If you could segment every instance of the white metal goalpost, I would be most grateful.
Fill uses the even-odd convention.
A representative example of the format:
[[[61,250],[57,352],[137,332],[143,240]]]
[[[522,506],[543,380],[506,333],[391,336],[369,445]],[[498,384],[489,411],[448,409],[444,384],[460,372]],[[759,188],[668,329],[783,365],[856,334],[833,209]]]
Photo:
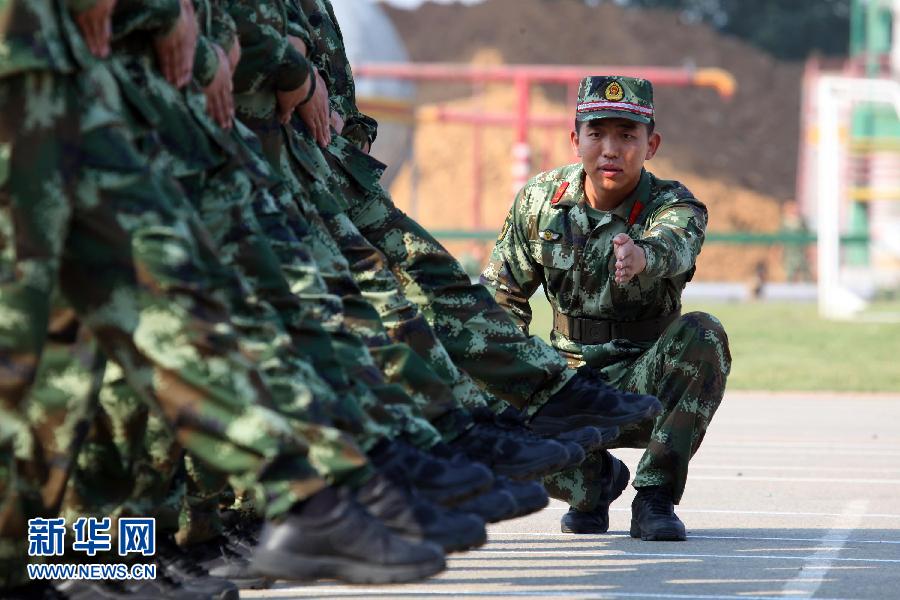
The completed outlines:
[[[862,294],[848,286],[841,276],[842,265],[841,250],[841,212],[846,190],[843,157],[844,145],[841,132],[850,129],[847,117],[854,103],[879,103],[892,105],[900,117],[900,82],[888,79],[872,79],[824,75],[816,82],[818,144],[816,178],[818,253],[818,305],[820,315],[827,318],[840,319],[852,318],[868,304]]]

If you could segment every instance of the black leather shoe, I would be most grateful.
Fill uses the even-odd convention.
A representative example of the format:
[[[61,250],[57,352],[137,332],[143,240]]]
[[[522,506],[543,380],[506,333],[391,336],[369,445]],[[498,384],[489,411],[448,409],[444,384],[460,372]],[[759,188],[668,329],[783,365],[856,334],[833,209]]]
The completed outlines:
[[[366,512],[351,496],[327,487],[295,507],[279,522],[270,522],[265,525],[252,557],[253,567],[260,573],[276,579],[306,581],[322,578],[332,578],[351,583],[386,584],[421,580],[442,571],[446,566],[443,552],[440,547],[429,542],[412,542],[390,531],[383,523]]]
[[[639,488],[632,505],[632,517],[630,531],[631,537],[649,541],[683,541],[687,538],[684,523],[674,514],[674,504],[671,491],[667,486]]]
[[[620,432],[620,427],[612,427],[600,429],[595,427],[588,426],[557,434],[552,437],[555,441],[562,443],[574,443],[578,445],[587,453],[603,449],[608,447],[614,443],[619,438]]]
[[[605,428],[630,424],[652,418],[662,410],[659,400],[652,396],[631,393],[622,391],[612,387],[594,370],[583,366],[569,382],[549,399],[532,417],[528,424],[534,431],[542,435],[553,436],[585,426]]]
[[[186,548],[186,553],[212,576],[230,581],[240,589],[265,589],[271,586],[271,582],[253,570],[248,557],[249,553],[241,546],[234,544],[226,534],[215,539],[199,544],[192,545]]]
[[[186,590],[198,592],[213,600],[239,600],[239,588],[233,583],[223,578],[211,576],[196,560],[170,538],[163,537],[158,541],[157,548],[156,561],[160,568],[168,577],[182,585]]]
[[[514,518],[517,512],[517,505],[515,499],[504,483],[511,481],[501,476],[496,476],[493,488],[487,492],[483,493],[460,504],[455,507],[459,510],[477,515],[487,523],[494,523]]]
[[[554,441],[556,441],[564,446],[569,454],[569,460],[566,466],[563,470],[567,470],[575,467],[583,463],[586,457],[586,453],[580,444],[573,441],[564,441],[557,439]]]
[[[571,457],[565,447],[551,440],[541,438],[525,428],[507,425],[498,420],[490,411],[486,409],[482,411],[473,411],[474,425],[461,436],[450,443],[450,447],[463,453],[472,460],[484,463],[496,474],[516,480],[536,479],[566,468]]]
[[[537,481],[512,481],[501,478],[506,491],[511,494],[515,501],[516,505],[516,510],[512,518],[518,518],[539,511],[544,508],[549,504],[549,497],[545,489],[541,483]]]
[[[144,599],[163,598],[174,600],[210,600],[221,597],[212,593],[208,590],[198,589],[187,585],[180,579],[171,576],[168,570],[156,556],[154,562],[157,567],[156,579],[105,582],[105,586],[124,590],[123,597]],[[238,598],[236,588],[233,596],[230,592],[226,592],[226,597]]]
[[[451,456],[444,457],[423,451],[399,440],[384,441],[368,452],[373,464],[382,473],[398,485],[411,485],[428,500],[450,506],[491,488],[493,484],[493,475],[484,465],[468,460]]]
[[[601,480],[599,484],[602,501],[593,511],[579,511],[572,508],[561,518],[561,531],[565,533],[586,534],[598,534],[607,533],[609,526],[609,507],[612,502],[619,497],[627,486],[630,478],[630,473],[626,465],[608,452],[604,452],[603,457],[604,462]]]
[[[411,488],[406,488],[394,484],[381,474],[377,474],[356,491],[356,499],[368,513],[385,523],[389,529],[407,539],[418,541],[426,540],[438,544],[448,553],[462,551],[483,545],[487,538],[484,521],[476,515],[456,510],[451,510],[432,503]]]

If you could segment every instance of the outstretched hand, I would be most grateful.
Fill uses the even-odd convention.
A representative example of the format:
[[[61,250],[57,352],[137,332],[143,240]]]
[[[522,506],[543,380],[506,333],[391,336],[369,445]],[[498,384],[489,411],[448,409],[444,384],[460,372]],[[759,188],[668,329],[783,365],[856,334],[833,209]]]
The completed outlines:
[[[620,284],[628,282],[635,276],[644,271],[647,263],[645,252],[640,246],[636,245],[631,237],[624,233],[620,233],[614,237],[612,241],[614,252],[616,258],[615,269],[615,281]]]

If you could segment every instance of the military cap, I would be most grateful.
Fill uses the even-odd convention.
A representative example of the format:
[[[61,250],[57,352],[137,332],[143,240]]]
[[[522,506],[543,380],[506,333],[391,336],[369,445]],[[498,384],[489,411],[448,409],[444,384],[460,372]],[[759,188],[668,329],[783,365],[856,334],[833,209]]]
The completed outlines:
[[[583,79],[579,87],[576,120],[583,121],[606,118],[624,118],[647,124],[654,118],[653,97],[652,85],[648,80],[619,76],[591,76]]]

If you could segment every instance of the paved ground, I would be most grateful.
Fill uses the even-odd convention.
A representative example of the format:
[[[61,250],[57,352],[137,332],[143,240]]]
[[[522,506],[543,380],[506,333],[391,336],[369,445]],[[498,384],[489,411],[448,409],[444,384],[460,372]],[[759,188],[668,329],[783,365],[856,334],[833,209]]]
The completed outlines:
[[[687,494],[677,511],[688,526],[688,541],[681,543],[636,542],[627,536],[632,489],[613,505],[610,535],[578,536],[559,533],[558,522],[566,507],[556,502],[538,514],[490,527],[489,543],[479,550],[451,557],[448,570],[437,578],[419,584],[383,587],[351,587],[326,582],[305,586],[280,586],[263,593],[246,594],[256,598],[415,598],[438,597],[645,598],[649,599],[780,598],[880,599],[900,598],[900,396],[852,396],[734,393],[726,399],[701,450],[693,461]],[[639,451],[628,450],[618,453],[631,468],[636,464]]]

